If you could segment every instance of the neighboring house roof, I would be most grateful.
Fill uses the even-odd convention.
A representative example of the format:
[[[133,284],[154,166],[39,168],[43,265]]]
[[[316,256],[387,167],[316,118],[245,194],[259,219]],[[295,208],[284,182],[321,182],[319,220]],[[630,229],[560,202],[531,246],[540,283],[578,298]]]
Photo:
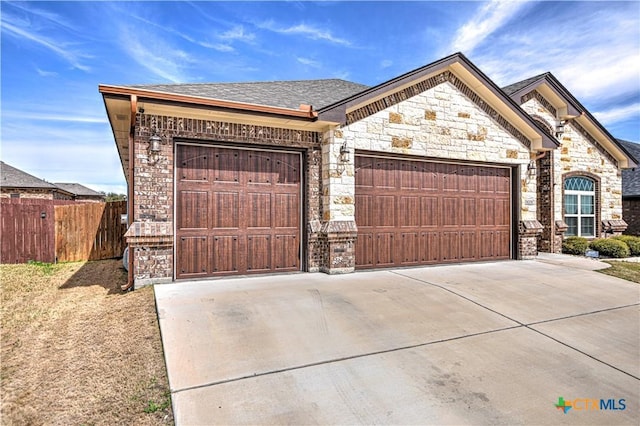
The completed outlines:
[[[301,104],[310,105],[315,109],[319,109],[364,90],[369,86],[340,79],[321,79],[319,80],[279,81],[261,82],[225,83],[175,84],[131,85],[126,87],[142,89],[159,92],[223,100],[248,104],[263,105],[282,108],[298,109]]]
[[[557,117],[564,120],[573,119],[589,132],[601,144],[610,152],[617,150],[614,156],[622,163],[622,168],[637,167],[638,162],[606,129],[559,81],[550,71],[507,86],[501,89],[520,105],[522,96],[536,90],[557,109]]]
[[[89,188],[78,183],[55,183],[56,186],[71,193],[77,197],[95,197],[104,198],[105,195],[99,192],[93,190]]]
[[[632,169],[622,170],[622,193],[623,197],[640,197],[640,170]],[[640,158],[640,144],[628,141],[618,139],[618,142],[623,146],[636,158]]]
[[[45,181],[7,164],[4,162],[0,162],[0,187],[20,188],[43,189],[54,190],[59,189],[53,184]]]

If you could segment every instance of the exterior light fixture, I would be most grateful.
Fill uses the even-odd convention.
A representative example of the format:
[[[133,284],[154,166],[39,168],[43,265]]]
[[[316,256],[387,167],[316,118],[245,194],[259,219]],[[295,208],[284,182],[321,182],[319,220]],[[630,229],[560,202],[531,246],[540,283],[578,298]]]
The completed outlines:
[[[560,120],[557,124],[555,129],[556,137],[558,137],[562,134],[564,133],[564,129],[566,122],[567,121]]]
[[[155,132],[149,139],[149,151],[152,153],[156,153],[160,152],[161,148],[160,146],[162,142],[162,138],[158,135]]]
[[[341,145],[340,150],[340,162],[344,164],[345,164],[349,163],[349,160],[350,150],[348,149],[346,141]]]
[[[536,165],[534,160],[532,160],[527,166],[527,174],[530,178],[531,177],[535,176],[536,172]]]

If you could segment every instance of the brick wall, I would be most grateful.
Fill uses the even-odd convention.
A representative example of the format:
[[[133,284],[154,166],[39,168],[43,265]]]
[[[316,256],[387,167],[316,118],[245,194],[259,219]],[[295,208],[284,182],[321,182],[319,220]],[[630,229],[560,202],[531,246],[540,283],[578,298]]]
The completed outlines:
[[[322,192],[321,169],[322,159],[320,145],[321,136],[316,132],[181,117],[138,114],[136,118],[134,172],[134,205],[132,232],[136,223],[144,222],[150,225],[150,231],[143,235],[128,231],[128,242],[134,246],[134,275],[137,286],[170,280],[174,277],[173,264],[173,241],[166,238],[154,238],[153,229],[173,229],[174,213],[174,156],[176,139],[206,144],[235,143],[250,144],[258,147],[275,147],[298,148],[305,150],[306,172],[304,189],[306,203],[306,223],[309,227],[322,219]],[[318,271],[321,266],[321,246],[318,242],[319,225],[306,236],[308,246],[306,264],[309,271]],[[148,150],[150,136],[156,132],[164,141],[158,154],[150,154]]]
[[[640,236],[640,198],[623,198],[623,217],[624,221],[629,225],[623,234]]]

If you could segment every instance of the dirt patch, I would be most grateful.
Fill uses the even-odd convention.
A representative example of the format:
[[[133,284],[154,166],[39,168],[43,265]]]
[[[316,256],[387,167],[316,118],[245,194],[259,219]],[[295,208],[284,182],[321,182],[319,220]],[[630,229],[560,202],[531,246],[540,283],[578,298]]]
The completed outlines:
[[[46,264],[0,265],[0,279],[2,283],[1,330],[1,424],[173,424],[169,390],[152,287],[124,294],[119,286],[126,283],[126,274],[118,260],[79,262],[52,265]]]

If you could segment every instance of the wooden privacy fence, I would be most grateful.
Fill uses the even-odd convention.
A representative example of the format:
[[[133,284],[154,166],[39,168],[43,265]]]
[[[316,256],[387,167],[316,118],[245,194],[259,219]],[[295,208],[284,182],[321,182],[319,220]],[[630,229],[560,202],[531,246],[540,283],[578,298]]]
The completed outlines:
[[[9,202],[2,202],[1,221],[1,263],[24,263],[30,260],[46,262],[60,261],[97,260],[112,258],[121,256],[125,247],[124,235],[127,226],[120,223],[120,216],[126,213],[126,202],[122,201],[105,203],[65,203],[49,200],[38,200],[40,204],[34,204],[32,200],[23,199],[21,203]]]

